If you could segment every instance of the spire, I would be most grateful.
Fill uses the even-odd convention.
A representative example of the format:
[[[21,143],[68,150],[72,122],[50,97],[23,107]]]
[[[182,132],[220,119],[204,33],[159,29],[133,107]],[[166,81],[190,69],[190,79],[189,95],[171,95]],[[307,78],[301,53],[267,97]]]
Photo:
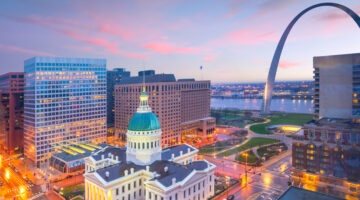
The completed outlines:
[[[143,82],[142,91],[140,95],[140,105],[137,109],[137,112],[151,112],[151,108],[149,107],[148,100],[148,95],[146,91],[145,80],[145,74],[143,70]]]

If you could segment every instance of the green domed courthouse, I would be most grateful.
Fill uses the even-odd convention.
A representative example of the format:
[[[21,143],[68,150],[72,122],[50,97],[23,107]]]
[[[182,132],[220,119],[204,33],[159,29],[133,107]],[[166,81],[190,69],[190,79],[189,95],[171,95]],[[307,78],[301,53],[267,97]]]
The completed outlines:
[[[184,144],[163,149],[161,146],[161,125],[158,118],[152,111],[148,103],[148,95],[144,89],[140,96],[140,104],[136,112],[132,117],[128,124],[126,148],[107,146],[89,156],[85,161],[85,199],[90,200],[104,199],[105,200],[149,200],[147,199],[168,200],[193,199],[206,200],[214,195],[214,175],[215,165],[205,160],[196,160],[198,150],[188,144]]]
[[[140,96],[140,105],[137,109],[137,111],[131,119],[129,123],[127,134],[127,151],[126,149],[127,160],[135,163],[141,165],[150,164],[157,160],[161,160],[161,150],[162,152],[161,143],[161,134],[162,134],[159,121],[155,114],[151,110],[148,104],[148,97],[147,92],[143,91]]]

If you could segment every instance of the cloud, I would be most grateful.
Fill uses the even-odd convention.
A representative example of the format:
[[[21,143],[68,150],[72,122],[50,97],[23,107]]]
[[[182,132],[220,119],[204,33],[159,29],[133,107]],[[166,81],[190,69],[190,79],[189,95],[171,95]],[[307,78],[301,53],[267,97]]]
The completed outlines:
[[[36,50],[28,49],[21,47],[10,45],[8,45],[0,44],[0,49],[7,51],[11,51],[14,52],[27,54],[31,55],[48,56],[55,56],[55,54],[48,52],[38,51]]]
[[[279,63],[278,67],[284,69],[286,69],[300,66],[302,63],[300,62],[296,62],[281,60]]]
[[[261,32],[258,30],[256,30],[248,28],[249,29],[243,29],[230,32],[226,34],[220,38],[215,40],[213,43],[220,45],[257,45],[262,44],[268,42],[277,42],[279,38],[276,32],[272,31],[268,32]]]
[[[212,62],[216,57],[217,59],[218,55],[212,54],[207,54],[209,55],[205,55],[204,62]]]
[[[84,43],[95,47],[99,47],[104,49],[108,52],[114,54],[124,56],[130,58],[145,60],[147,59],[145,55],[141,53],[135,53],[125,52],[119,49],[120,45],[116,42],[112,41],[111,42],[99,36],[91,36],[87,30],[92,30],[87,26],[78,24],[77,22],[70,21],[62,19],[50,18],[43,18],[36,16],[31,16],[27,17],[8,17],[8,18],[18,22],[36,25],[47,29],[55,31],[72,39],[76,41]],[[121,34],[121,31],[111,27],[107,25],[101,25],[99,29],[105,32],[115,34]],[[129,35],[123,34],[127,36]]]
[[[198,48],[192,47],[177,47],[172,44],[168,43],[160,42],[153,42],[144,45],[143,48],[150,50],[154,52],[165,54],[177,53],[186,54],[198,53],[202,51]]]

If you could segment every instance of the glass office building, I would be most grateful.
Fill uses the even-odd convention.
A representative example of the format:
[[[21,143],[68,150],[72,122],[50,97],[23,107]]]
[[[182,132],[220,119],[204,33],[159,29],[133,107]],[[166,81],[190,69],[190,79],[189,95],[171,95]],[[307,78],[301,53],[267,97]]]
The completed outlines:
[[[35,57],[24,61],[25,82],[24,101],[24,143],[25,155],[36,163],[37,167],[46,166],[51,155],[71,144],[84,143],[92,142],[96,144],[101,143],[106,141],[106,59],[66,58],[44,57]]]

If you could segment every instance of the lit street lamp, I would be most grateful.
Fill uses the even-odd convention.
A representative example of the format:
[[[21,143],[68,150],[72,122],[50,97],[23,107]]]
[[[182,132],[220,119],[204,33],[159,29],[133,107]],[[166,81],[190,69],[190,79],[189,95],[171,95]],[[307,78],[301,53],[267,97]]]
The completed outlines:
[[[245,162],[246,160],[245,165],[245,186],[247,186],[247,163],[248,153],[243,153],[244,158],[245,156]]]

